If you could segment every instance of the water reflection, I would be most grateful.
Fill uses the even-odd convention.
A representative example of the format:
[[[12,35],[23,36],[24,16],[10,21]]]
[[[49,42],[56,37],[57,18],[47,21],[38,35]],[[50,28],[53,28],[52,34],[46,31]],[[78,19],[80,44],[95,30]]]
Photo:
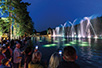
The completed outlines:
[[[85,68],[89,67],[87,68],[93,68],[91,67],[95,68],[96,67],[97,68],[101,66],[102,68],[102,40],[100,39],[94,39],[88,38],[90,39],[75,38],[70,38],[56,37],[50,38],[52,37],[48,37],[44,38],[46,37],[41,37],[41,39],[37,38],[36,42],[37,41],[42,40],[42,45],[41,43],[42,47],[44,47],[46,50],[48,48],[52,50],[51,52],[55,52],[56,50],[56,49],[65,47],[66,46],[74,46],[76,49],[78,53],[79,58],[78,62],[82,67],[83,68],[84,67]],[[49,54],[48,52],[46,56]],[[46,44],[44,43],[47,42]],[[42,51],[43,53],[43,50]]]
[[[89,37],[88,41],[90,47],[91,45],[91,39]]]
[[[95,43],[97,43],[97,38],[95,38]]]

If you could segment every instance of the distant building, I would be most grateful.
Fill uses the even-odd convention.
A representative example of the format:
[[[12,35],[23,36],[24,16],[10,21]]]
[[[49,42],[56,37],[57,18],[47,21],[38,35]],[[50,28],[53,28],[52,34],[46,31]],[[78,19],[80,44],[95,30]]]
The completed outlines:
[[[38,32],[34,35],[39,36],[40,36],[40,32]]]
[[[47,34],[52,34],[52,29],[49,27],[47,31]]]

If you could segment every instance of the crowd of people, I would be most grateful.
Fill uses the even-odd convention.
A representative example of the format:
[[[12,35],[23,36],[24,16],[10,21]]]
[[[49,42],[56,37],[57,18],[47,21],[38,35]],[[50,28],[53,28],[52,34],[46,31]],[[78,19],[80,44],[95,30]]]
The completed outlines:
[[[10,40],[12,41],[7,40],[3,40],[0,44],[1,44],[0,47],[0,68],[80,68],[80,66],[76,63],[75,62],[75,61],[78,57],[76,53],[76,52],[75,48],[71,46],[66,46],[62,51],[64,52],[60,52],[62,50],[58,50],[60,51],[58,52],[53,53],[50,58],[49,61],[48,65],[47,63],[46,65],[42,60],[41,62],[42,58],[42,53],[39,51],[37,45],[35,48],[31,43],[31,38],[27,37],[29,38],[24,38],[21,40]]]

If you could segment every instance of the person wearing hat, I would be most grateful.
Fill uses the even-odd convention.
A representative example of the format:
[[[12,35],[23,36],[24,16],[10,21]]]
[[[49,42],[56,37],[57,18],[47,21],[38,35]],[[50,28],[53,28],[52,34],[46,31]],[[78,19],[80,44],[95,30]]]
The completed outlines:
[[[4,59],[3,58],[2,63],[0,67],[1,68],[11,68],[9,64],[9,60],[8,59]]]

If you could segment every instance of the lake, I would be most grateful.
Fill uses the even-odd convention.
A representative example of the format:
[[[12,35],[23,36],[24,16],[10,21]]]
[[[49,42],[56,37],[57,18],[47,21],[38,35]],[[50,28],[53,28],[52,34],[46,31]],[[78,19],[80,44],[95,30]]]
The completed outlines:
[[[57,50],[62,49],[62,51],[64,47],[67,46],[72,46],[76,49],[78,57],[77,61],[76,59],[76,63],[77,63],[79,64],[81,68],[102,68],[102,39],[89,39],[85,38],[87,39],[78,38],[74,38],[60,37],[38,37],[34,38],[34,36],[32,39],[34,43],[34,46],[37,45],[39,46],[39,49],[42,53],[42,60],[46,61],[45,60],[48,62],[50,58],[51,54],[54,54],[52,53],[59,51]]]

